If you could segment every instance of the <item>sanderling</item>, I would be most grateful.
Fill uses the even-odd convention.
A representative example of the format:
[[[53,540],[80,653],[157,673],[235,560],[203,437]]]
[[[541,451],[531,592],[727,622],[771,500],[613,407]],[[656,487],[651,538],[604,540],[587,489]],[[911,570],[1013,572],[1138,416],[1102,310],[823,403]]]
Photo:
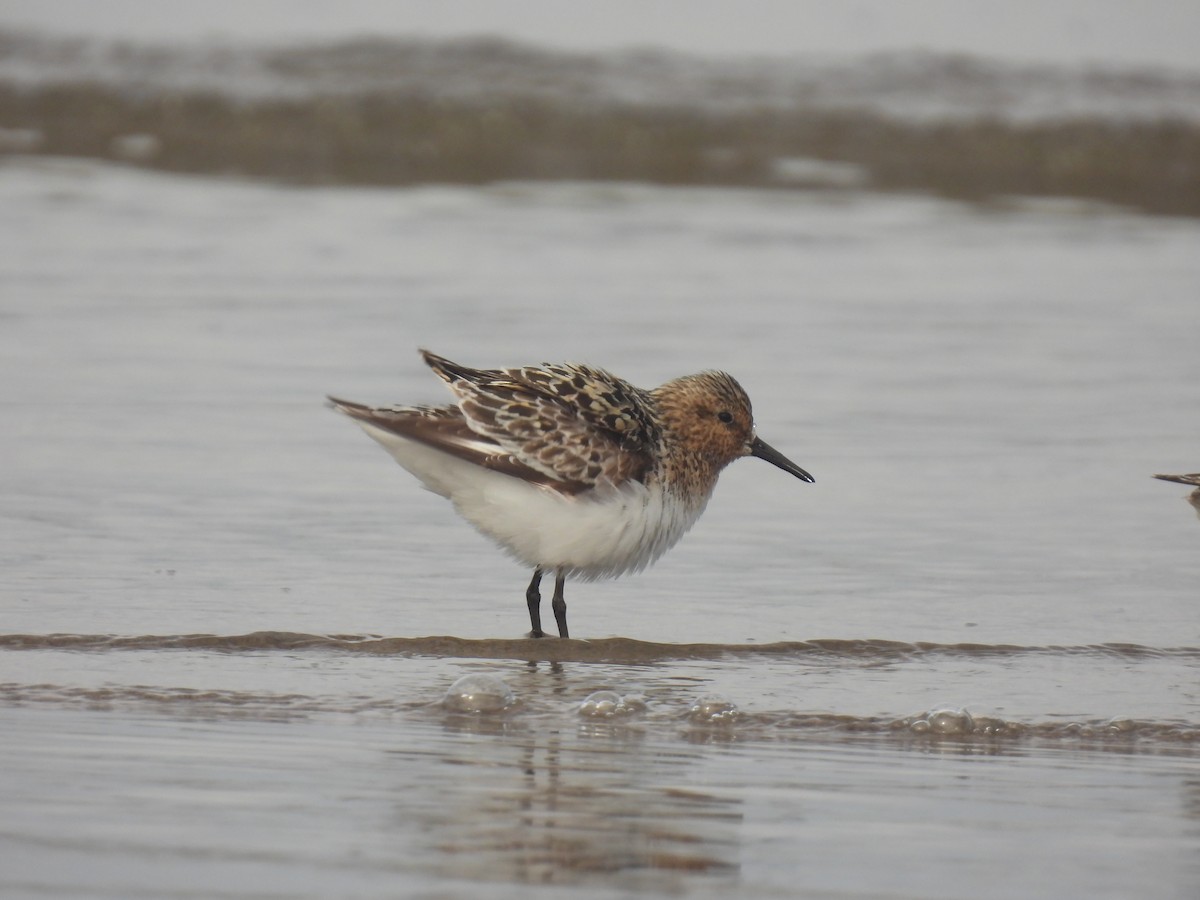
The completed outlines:
[[[1156,474],[1153,477],[1161,480],[1188,485],[1198,486],[1186,499],[1195,509],[1199,518],[1200,516],[1200,472],[1195,474],[1175,475]]]
[[[590,580],[640,571],[670,549],[701,516],[723,467],[742,456],[757,456],[809,483],[814,478],[755,435],[750,400],[738,382],[723,372],[709,371],[674,379],[653,390],[643,390],[603,370],[584,365],[546,364],[504,369],[473,369],[421,350],[425,361],[456,395],[457,405],[371,407],[330,397],[333,407],[352,418],[428,489],[449,499],[464,518],[534,572],[525,594],[534,638],[542,636],[539,585],[544,572],[553,570],[556,578],[552,606],[560,637],[568,637],[564,583],[569,576]]]

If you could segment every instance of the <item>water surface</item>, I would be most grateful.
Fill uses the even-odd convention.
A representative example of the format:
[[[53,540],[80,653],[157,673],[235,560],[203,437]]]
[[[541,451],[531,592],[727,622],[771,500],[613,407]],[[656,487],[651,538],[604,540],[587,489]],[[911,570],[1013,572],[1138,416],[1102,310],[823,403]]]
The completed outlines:
[[[0,734],[4,807],[0,882],[12,896],[620,896],[636,891],[694,896],[1192,897],[1200,887],[1199,625],[1194,562],[1200,528],[1181,488],[1151,480],[1152,472],[1197,470],[1199,225],[1064,203],[975,208],[914,197],[514,184],[482,189],[322,190],[159,176],[91,164],[12,160],[1,166],[0,430]],[[807,486],[751,459],[730,467],[700,525],[649,573],[614,582],[567,586],[575,641],[525,641],[524,574],[320,401],[327,391],[367,402],[444,400],[444,390],[414,354],[419,345],[478,366],[565,359],[597,363],[643,386],[711,366],[733,371],[753,398],[760,434],[817,477]],[[444,701],[452,685],[469,674],[500,679],[513,701],[479,712]],[[583,704],[597,690],[628,700],[608,717]]]

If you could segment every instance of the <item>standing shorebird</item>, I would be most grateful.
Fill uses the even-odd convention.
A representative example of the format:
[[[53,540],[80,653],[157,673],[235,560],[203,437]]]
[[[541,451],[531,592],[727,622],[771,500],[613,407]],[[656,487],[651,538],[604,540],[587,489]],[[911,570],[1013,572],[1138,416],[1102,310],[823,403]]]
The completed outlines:
[[[574,364],[546,364],[505,369],[472,369],[422,350],[425,362],[451,387],[457,405],[371,407],[330,397],[333,407],[352,418],[428,489],[449,499],[464,518],[534,572],[525,594],[534,638],[542,636],[539,585],[544,572],[554,570],[556,580],[552,604],[560,638],[568,637],[564,584],[568,576],[591,580],[642,570],[673,546],[702,514],[723,467],[744,455],[762,458],[808,483],[815,479],[755,435],[750,400],[730,375],[715,370],[678,378],[650,391],[643,390],[600,369]]]
[[[1186,499],[1195,509],[1199,518],[1200,516],[1200,472],[1195,474],[1175,475],[1156,474],[1153,477],[1161,480],[1188,485],[1196,486],[1196,488]]]

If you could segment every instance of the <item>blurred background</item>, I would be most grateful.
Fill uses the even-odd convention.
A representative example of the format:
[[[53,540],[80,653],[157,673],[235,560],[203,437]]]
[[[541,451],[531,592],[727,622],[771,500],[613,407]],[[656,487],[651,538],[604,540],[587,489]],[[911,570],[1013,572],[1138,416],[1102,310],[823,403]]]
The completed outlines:
[[[94,157],[179,172],[245,175],[309,184],[400,185],[431,182],[478,183],[519,179],[621,180],[668,184],[919,191],[974,201],[1012,195],[1054,195],[1117,203],[1148,212],[1193,216],[1200,212],[1200,6],[1176,2],[967,3],[933,0],[898,5],[876,0],[835,5],[757,0],[730,12],[723,3],[611,2],[568,11],[549,1],[437,3],[356,1],[332,6],[302,2],[167,4],[130,0],[108,2],[8,0],[0,9],[0,152]]]

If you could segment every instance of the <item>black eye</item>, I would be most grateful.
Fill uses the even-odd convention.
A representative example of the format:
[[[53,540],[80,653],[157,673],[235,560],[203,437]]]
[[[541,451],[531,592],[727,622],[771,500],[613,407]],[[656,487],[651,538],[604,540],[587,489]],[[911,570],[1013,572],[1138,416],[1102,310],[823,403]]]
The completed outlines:
[[[733,422],[733,415],[728,411],[722,410],[717,414],[717,418],[722,422],[728,424]]]

